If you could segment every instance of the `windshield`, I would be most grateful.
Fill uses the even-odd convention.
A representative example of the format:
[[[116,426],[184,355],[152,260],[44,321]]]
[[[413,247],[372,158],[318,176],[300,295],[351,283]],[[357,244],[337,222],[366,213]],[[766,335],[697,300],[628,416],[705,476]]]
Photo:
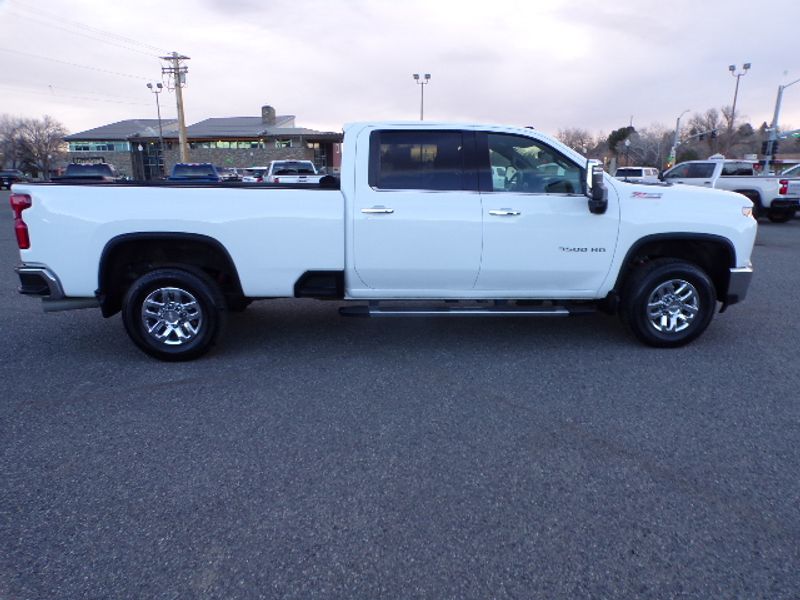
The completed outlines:
[[[195,164],[191,165],[185,164],[179,164],[174,166],[173,176],[200,177],[215,177],[217,176],[211,164]]]
[[[286,162],[275,163],[273,166],[273,174],[280,175],[300,174],[302,175],[315,174],[315,171],[313,163],[306,161],[284,161]]]
[[[112,168],[108,164],[98,163],[96,164],[68,164],[66,171],[66,175],[71,176],[75,175],[84,177],[99,176],[113,176]]]

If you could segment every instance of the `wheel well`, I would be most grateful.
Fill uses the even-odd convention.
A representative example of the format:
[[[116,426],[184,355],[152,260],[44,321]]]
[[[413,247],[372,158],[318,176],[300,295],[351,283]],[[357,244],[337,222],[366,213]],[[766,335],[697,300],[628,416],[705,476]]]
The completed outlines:
[[[639,242],[628,252],[613,289],[618,296],[622,293],[633,271],[640,265],[659,258],[671,258],[683,260],[696,265],[706,272],[714,284],[718,299],[726,299],[730,276],[730,268],[735,266],[735,252],[729,241],[713,236],[666,238],[655,236]]]
[[[143,274],[156,268],[167,267],[190,267],[204,272],[218,283],[226,299],[242,298],[243,294],[236,268],[226,249],[217,241],[207,236],[176,233],[142,233],[124,235],[110,241],[106,246],[100,260],[97,295],[100,301],[103,316],[109,317],[119,311],[125,294],[131,284]]]
[[[760,193],[758,190],[748,189],[744,189],[740,190],[732,190],[735,192],[743,195],[749,199],[753,202],[758,205],[762,205],[760,197]]]

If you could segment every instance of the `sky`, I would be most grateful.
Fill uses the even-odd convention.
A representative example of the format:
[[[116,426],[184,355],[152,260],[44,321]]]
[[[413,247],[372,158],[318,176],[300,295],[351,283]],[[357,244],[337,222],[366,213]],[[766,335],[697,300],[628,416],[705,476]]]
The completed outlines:
[[[48,113],[74,133],[124,119],[156,118],[155,100],[145,83],[162,81],[160,56],[176,51],[191,58],[184,96],[187,125],[211,117],[259,115],[261,105],[273,105],[279,115],[295,114],[297,126],[339,132],[345,122],[419,119],[420,91],[411,74],[432,74],[424,93],[425,120],[532,126],[553,134],[560,129],[578,127],[605,134],[631,123],[639,129],[659,124],[671,130],[679,113],[732,105],[736,81],[727,66],[753,64],[740,81],[736,115],[757,126],[772,119],[778,86],[800,79],[797,25],[800,21],[800,1],[686,0],[615,0],[601,3],[582,0],[194,0],[0,0],[0,114],[38,118]],[[800,83],[785,90],[779,126],[784,129],[800,126]],[[176,118],[174,93],[167,91],[160,96],[163,119]]]

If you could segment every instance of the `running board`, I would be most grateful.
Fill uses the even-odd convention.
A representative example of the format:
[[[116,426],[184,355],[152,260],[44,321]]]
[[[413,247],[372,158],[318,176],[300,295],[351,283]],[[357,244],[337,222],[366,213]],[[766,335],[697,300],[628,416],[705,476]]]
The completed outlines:
[[[372,304],[372,305],[347,306],[338,308],[340,315],[350,317],[564,317],[579,314],[587,314],[595,312],[594,307],[581,306],[577,307],[551,306],[521,307],[510,306],[464,307],[383,307]]]

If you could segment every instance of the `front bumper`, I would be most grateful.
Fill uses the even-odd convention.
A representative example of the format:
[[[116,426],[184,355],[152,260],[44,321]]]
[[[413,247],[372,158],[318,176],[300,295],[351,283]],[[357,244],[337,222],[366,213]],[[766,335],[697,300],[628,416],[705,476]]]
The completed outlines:
[[[729,283],[726,297],[723,304],[726,307],[731,304],[735,304],[745,299],[752,278],[753,272],[752,266],[730,269]]]

